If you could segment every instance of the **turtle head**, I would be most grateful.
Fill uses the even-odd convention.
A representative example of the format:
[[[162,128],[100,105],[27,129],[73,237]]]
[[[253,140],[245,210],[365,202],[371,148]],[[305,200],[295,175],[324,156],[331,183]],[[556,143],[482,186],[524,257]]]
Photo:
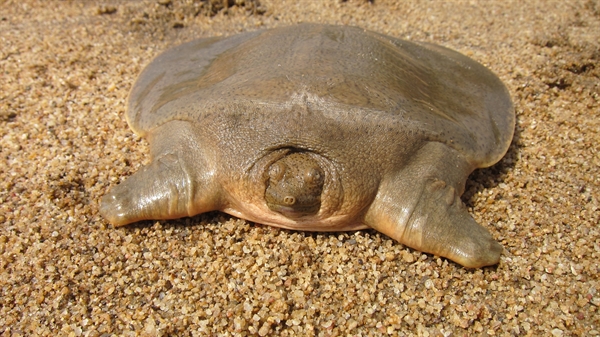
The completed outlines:
[[[323,190],[325,174],[318,161],[314,159],[311,155],[305,152],[294,152],[272,163],[268,169],[267,174],[268,177],[265,194],[265,199],[268,206],[271,210],[282,214],[290,218],[296,218],[308,215],[316,214],[319,210],[321,205],[321,195]]]

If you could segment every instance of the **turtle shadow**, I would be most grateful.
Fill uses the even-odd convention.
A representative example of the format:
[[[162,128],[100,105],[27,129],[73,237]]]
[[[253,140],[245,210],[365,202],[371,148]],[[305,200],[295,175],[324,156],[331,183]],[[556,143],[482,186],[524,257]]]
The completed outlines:
[[[513,138],[507,152],[501,160],[492,166],[485,168],[477,169],[470,174],[466,182],[465,191],[461,197],[462,201],[469,207],[472,207],[476,199],[476,195],[485,190],[494,188],[505,181],[507,175],[513,170],[520,158],[520,149],[522,146],[520,142],[521,129],[517,125],[515,127]]]

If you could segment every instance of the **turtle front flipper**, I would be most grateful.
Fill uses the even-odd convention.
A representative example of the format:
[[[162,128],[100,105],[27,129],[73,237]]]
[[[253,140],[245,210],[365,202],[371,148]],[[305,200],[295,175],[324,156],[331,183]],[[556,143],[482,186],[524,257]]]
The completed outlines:
[[[498,264],[503,247],[492,238],[489,231],[475,222],[460,199],[466,179],[471,170],[467,162],[455,151],[439,143],[429,143],[420,150],[412,161],[394,177],[390,178],[388,182],[383,182],[381,187],[365,218],[366,224],[383,233],[412,248],[448,258],[466,267],[475,268]]]
[[[112,225],[119,226],[143,220],[173,219],[194,215],[219,209],[221,200],[221,189],[215,180],[216,172],[215,166],[210,164],[215,161],[202,145],[201,134],[189,123],[181,121],[171,121],[154,129],[149,137],[153,159],[151,163],[141,169],[119,185],[115,187],[101,199],[100,212]]]

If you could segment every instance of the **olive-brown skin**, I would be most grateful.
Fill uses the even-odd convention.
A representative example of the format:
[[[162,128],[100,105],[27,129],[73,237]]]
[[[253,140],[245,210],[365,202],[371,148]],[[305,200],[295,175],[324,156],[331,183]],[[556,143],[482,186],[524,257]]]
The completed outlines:
[[[373,228],[413,248],[449,258],[467,267],[479,267],[498,263],[502,247],[468,213],[460,199],[468,175],[476,168],[492,165],[504,155],[512,138],[515,119],[509,94],[499,79],[482,65],[454,51],[436,45],[408,42],[353,27],[304,24],[295,26],[247,33],[225,38],[199,39],[174,48],[157,57],[142,73],[130,93],[127,120],[132,129],[149,140],[153,159],[151,163],[116,187],[102,199],[100,211],[112,223],[118,226],[146,219],[172,219],[217,210],[256,222],[290,229],[328,231]]]

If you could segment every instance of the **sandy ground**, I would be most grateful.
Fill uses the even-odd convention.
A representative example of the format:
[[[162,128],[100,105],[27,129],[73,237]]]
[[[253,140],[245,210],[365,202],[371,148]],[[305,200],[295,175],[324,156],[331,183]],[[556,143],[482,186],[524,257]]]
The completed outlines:
[[[210,16],[220,8],[187,1],[118,1],[114,2],[17,0],[0,2],[0,331],[1,336],[223,336],[266,335],[291,336],[600,336],[600,229],[599,224],[600,150],[600,1],[468,1],[453,2],[379,1],[262,1],[261,6],[234,7]],[[276,229],[213,213],[176,221],[147,222],[116,229],[98,215],[98,201],[107,190],[148,162],[148,143],[131,132],[124,119],[126,95],[139,72],[160,51],[189,39],[292,24],[300,21],[356,25],[401,38],[434,42],[460,51],[491,68],[506,83],[514,100],[517,116],[516,134],[509,152],[498,165],[472,173],[463,199],[477,221],[485,225],[506,249],[498,266],[470,271],[448,260],[409,249],[374,231],[317,234]]]

